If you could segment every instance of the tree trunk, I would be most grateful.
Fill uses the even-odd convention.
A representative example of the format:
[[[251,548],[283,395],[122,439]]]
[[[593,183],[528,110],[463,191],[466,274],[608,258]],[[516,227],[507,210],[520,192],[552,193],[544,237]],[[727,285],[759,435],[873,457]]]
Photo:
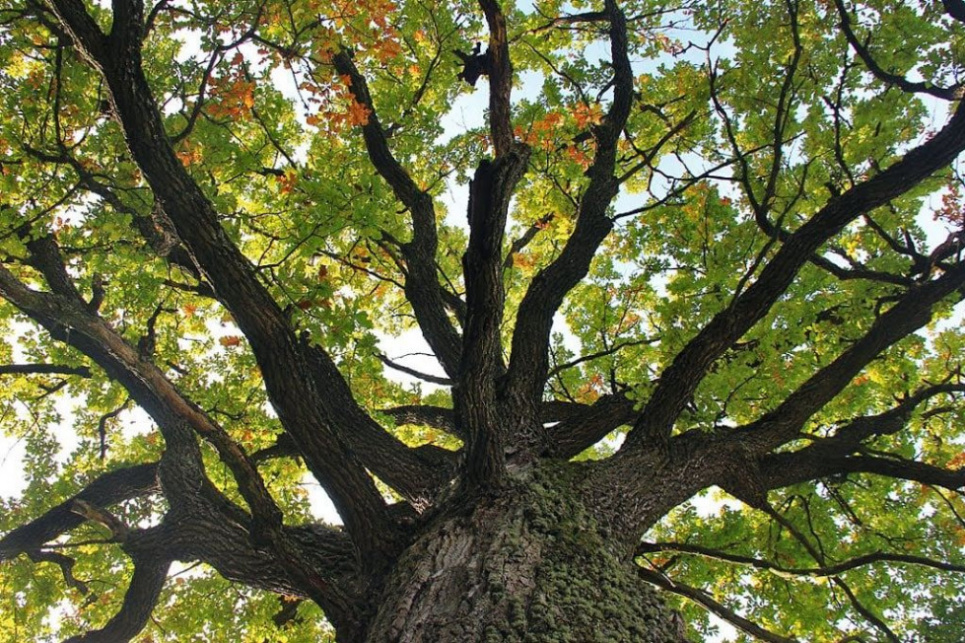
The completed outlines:
[[[449,642],[597,642],[668,643],[682,641],[671,614],[649,586],[637,579],[632,562],[612,552],[588,512],[561,477],[544,471],[508,481],[502,490],[437,518],[399,559],[386,584],[366,642],[442,643]]]

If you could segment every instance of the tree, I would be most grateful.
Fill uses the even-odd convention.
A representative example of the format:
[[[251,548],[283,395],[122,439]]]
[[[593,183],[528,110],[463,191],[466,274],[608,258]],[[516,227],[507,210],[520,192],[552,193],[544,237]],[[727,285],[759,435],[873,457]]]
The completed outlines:
[[[722,618],[745,640],[952,641],[961,635],[965,562],[963,342],[954,307],[965,295],[965,222],[959,156],[965,147],[965,5],[961,0],[716,2],[620,0],[557,2],[330,0],[141,1],[5,0],[0,6],[0,276],[4,431],[25,443],[25,491],[0,511],[4,640],[677,641],[709,638]],[[321,485],[344,524],[326,525],[310,509],[306,483]],[[418,332],[433,359],[400,357],[397,338]]]

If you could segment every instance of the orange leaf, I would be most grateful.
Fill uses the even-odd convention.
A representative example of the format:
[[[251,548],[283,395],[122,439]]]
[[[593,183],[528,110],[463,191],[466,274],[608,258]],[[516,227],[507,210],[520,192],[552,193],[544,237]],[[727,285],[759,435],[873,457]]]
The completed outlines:
[[[953,469],[961,469],[965,464],[965,451],[958,454],[949,460],[947,464],[948,468]]]
[[[573,114],[577,124],[581,128],[585,128],[590,125],[598,125],[602,120],[602,111],[599,104],[589,105],[579,102],[573,110]]]
[[[386,39],[381,42],[381,45],[378,50],[378,57],[381,62],[385,63],[400,55],[402,51],[401,47],[397,41],[393,39]]]
[[[349,122],[353,125],[363,126],[368,124],[369,117],[371,110],[366,106],[354,100],[350,105],[348,114]]]

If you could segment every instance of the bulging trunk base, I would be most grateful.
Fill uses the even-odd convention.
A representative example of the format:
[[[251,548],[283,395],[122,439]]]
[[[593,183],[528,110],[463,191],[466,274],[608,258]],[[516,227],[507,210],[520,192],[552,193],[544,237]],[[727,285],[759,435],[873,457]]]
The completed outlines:
[[[486,498],[465,511],[440,517],[402,556],[386,584],[380,606],[366,639],[371,643],[400,642],[408,643],[491,642],[667,643],[683,641],[668,611],[651,587],[636,578],[631,562],[613,553],[588,514],[559,477],[542,473],[516,483],[496,497]]]

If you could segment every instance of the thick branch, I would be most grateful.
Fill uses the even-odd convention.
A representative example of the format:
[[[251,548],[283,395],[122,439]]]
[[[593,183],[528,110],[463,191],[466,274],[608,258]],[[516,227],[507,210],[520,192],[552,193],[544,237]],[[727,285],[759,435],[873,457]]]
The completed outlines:
[[[244,452],[222,429],[193,404],[184,398],[158,368],[138,350],[131,346],[92,311],[71,282],[58,248],[52,237],[47,236],[28,241],[31,262],[41,270],[55,294],[47,294],[31,291],[15,280],[5,268],[0,268],[0,293],[24,312],[47,328],[52,336],[78,348],[101,366],[110,375],[127,388],[131,395],[157,422],[170,448],[193,445],[193,437],[183,435],[183,428],[189,427],[211,443],[235,476],[239,489],[251,508],[261,528],[268,530],[277,529],[281,523],[281,514],[264,485],[263,481]],[[170,478],[162,473],[162,483],[172,492],[186,480]],[[194,468],[200,469],[200,455],[195,455]],[[203,473],[196,471],[191,475],[203,477]]]
[[[329,494],[362,550],[376,555],[367,559],[375,563],[393,548],[394,533],[382,499],[366,470],[366,464],[386,481],[392,478],[392,463],[384,462],[385,450],[351,449],[346,440],[364,442],[374,432],[385,433],[372,421],[349,427],[339,426],[348,409],[352,419],[365,415],[354,401],[330,357],[318,348],[299,344],[283,312],[257,278],[251,265],[226,235],[211,204],[177,158],[163,128],[162,119],[142,70],[139,52],[135,47],[126,56],[87,47],[88,41],[78,37],[77,42],[103,74],[109,89],[113,110],[121,122],[131,153],[199,268],[248,339],[262,371],[268,394],[283,426],[294,438],[310,469]],[[56,0],[54,4],[67,27],[73,30],[76,20],[63,9],[77,9],[74,0]],[[415,468],[423,469],[400,443],[391,455]],[[363,464],[358,458],[372,458]]]
[[[541,426],[534,422],[508,421],[497,413],[497,378],[503,373],[501,330],[505,300],[502,253],[510,200],[517,184],[525,172],[530,154],[529,147],[514,140],[511,116],[511,96],[513,77],[505,17],[497,0],[479,0],[489,28],[489,44],[485,57],[489,82],[489,123],[495,159],[480,161],[471,184],[468,210],[469,240],[463,261],[466,301],[461,370],[455,400],[457,419],[467,436],[467,468],[469,481],[485,485],[498,483],[503,474],[505,451],[510,449],[508,439],[514,440],[511,450],[527,458],[531,451],[529,445],[542,441]]]
[[[629,116],[633,92],[633,75],[628,56],[628,43],[625,19],[614,0],[606,0],[606,10],[610,23],[609,35],[614,79],[613,101],[603,123],[592,131],[597,143],[593,163],[587,171],[590,182],[581,200],[575,228],[559,256],[534,277],[520,305],[513,336],[507,388],[519,401],[535,406],[542,394],[549,367],[548,345],[554,316],[567,293],[586,276],[591,262],[599,246],[612,228],[613,223],[607,216],[607,209],[619,190],[619,182],[615,175],[617,143]]]
[[[712,363],[748,330],[761,319],[790,285],[801,268],[818,248],[855,218],[901,195],[956,158],[965,147],[965,107],[959,106],[949,123],[930,140],[911,151],[887,169],[830,201],[811,219],[791,235],[763,269],[757,280],[726,309],[716,315],[678,354],[662,375],[638,422],[628,436],[627,449],[635,449],[649,438],[664,440],[670,435],[675,421]]]
[[[965,469],[950,470],[916,461],[893,457],[881,457],[843,454],[825,449],[819,443],[792,453],[773,454],[762,459],[760,467],[762,482],[770,490],[816,479],[852,473],[867,473],[943,487],[952,490],[965,489]]]
[[[496,158],[509,154],[514,145],[514,138],[511,117],[511,96],[513,73],[510,57],[505,17],[497,0],[478,0],[489,26],[488,69],[490,91],[489,96],[489,113],[490,129]]]
[[[84,523],[84,518],[71,510],[76,500],[80,500],[101,507],[108,507],[121,502],[160,491],[157,477],[158,463],[150,463],[125,468],[102,474],[81,491],[32,521],[7,533],[0,541],[0,560],[7,560],[23,553],[39,549],[46,543]]]
[[[141,632],[150,617],[164,584],[170,561],[144,557],[134,556],[134,571],[121,608],[110,620],[104,628],[66,639],[65,643],[125,643]]]
[[[961,0],[941,0],[947,14],[960,22],[965,23],[965,3]]]
[[[551,456],[561,458],[571,458],[599,441],[619,426],[631,423],[638,416],[634,409],[634,402],[621,394],[603,395],[591,405],[557,401],[542,402],[539,409],[540,422],[545,425],[553,425],[548,428]],[[397,424],[411,424],[433,427],[465,440],[467,436],[456,422],[453,409],[424,405],[406,405],[383,409],[378,412],[393,418]]]
[[[634,402],[622,394],[602,396],[590,406],[576,405],[576,408],[549,430],[551,443],[550,452],[556,457],[571,458],[599,441],[618,427],[632,423],[638,415]]]
[[[281,552],[275,547],[258,547],[252,541],[250,516],[228,501],[213,485],[205,484],[196,498],[173,508],[158,527],[133,533],[127,544],[128,550],[149,552],[157,556],[186,562],[200,560],[212,566],[226,579],[280,594],[310,598],[319,604],[340,633],[348,633],[361,627],[359,609],[362,602],[357,593],[364,585],[357,553],[349,536],[339,529],[314,524],[282,528],[281,538],[287,551]]]
[[[251,546],[271,553],[277,573],[286,575],[288,582],[324,607],[345,615],[343,627],[356,621],[350,601],[341,598],[341,590],[318,576],[318,571],[308,563],[313,557],[292,539],[291,532],[282,527],[281,514],[250,459],[215,423],[180,394],[151,362],[143,360],[136,350],[126,343],[76,296],[71,298],[66,285],[61,284],[62,295],[39,293],[29,290],[14,279],[6,269],[0,267],[0,293],[48,329],[54,338],[76,347],[93,359],[112,377],[123,384],[134,398],[156,420],[164,435],[167,448],[160,464],[160,477],[166,496],[180,521],[198,511],[218,514],[208,521],[207,538],[211,535],[210,525],[230,522]],[[231,471],[254,517],[234,508],[206,479],[191,429],[213,444]],[[58,283],[65,277],[62,265],[44,260],[45,271]],[[50,239],[33,242],[27,245],[44,244],[48,260],[53,251]],[[199,493],[208,495],[209,510],[199,500]]]
[[[469,477],[479,482],[496,482],[501,476],[506,438],[514,427],[505,426],[505,419],[496,416],[496,379],[503,371],[501,332],[505,299],[502,262],[502,248],[510,201],[516,185],[525,172],[530,150],[520,143],[492,161],[484,160],[480,162],[470,186],[468,247],[463,257],[463,268],[466,291],[466,315],[463,338],[463,356],[456,398],[457,417],[468,437],[467,445]]]
[[[965,297],[965,266],[959,266],[957,270],[909,291],[890,309],[878,318],[866,334],[830,364],[817,372],[775,409],[756,422],[717,436],[691,431],[673,440],[671,444],[690,438],[697,447],[688,457],[689,463],[698,463],[702,474],[749,505],[765,509],[767,490],[785,485],[769,478],[773,473],[764,474],[764,462],[770,461],[769,453],[786,443],[798,438],[805,423],[850,383],[853,378],[885,349],[925,325],[930,319],[932,306],[953,292]],[[835,435],[799,452],[818,452],[818,460],[837,461],[858,449],[862,441],[872,436],[894,433],[900,430],[915,407],[928,398],[938,394],[956,392],[961,388],[956,385],[942,385],[923,389],[889,411],[878,415],[858,418],[838,431]],[[776,472],[779,480],[793,470],[793,461],[785,461],[789,471]],[[631,457],[625,466],[633,466]]]
[[[890,309],[875,320],[868,332],[831,363],[817,372],[775,409],[753,424],[734,433],[757,454],[763,454],[797,437],[799,431],[806,421],[839,393],[869,363],[883,351],[898,341],[921,328],[930,321],[932,307],[955,292],[958,299],[965,297],[965,263],[947,272],[939,278],[911,289]],[[901,415],[911,411],[909,407],[900,407],[894,420],[901,420]]]
[[[838,449],[838,453],[849,453],[858,447],[861,442],[871,437],[894,434],[903,429],[910,416],[919,405],[938,395],[960,393],[965,392],[965,385],[948,383],[926,387],[903,399],[893,408],[879,414],[855,418],[839,428],[831,437],[820,440],[825,447]]]
[[[93,62],[105,55],[108,45],[106,36],[101,31],[96,22],[88,13],[82,0],[46,0],[45,5],[49,6],[60,22],[60,26],[67,31],[79,46],[79,53],[87,55]]]
[[[458,373],[461,351],[461,339],[447,316],[442,289],[436,277],[435,259],[438,243],[434,205],[430,195],[419,188],[389,149],[388,142],[371,97],[366,81],[347,52],[341,51],[332,58],[337,71],[350,79],[349,89],[355,100],[369,110],[368,118],[362,129],[368,155],[375,169],[389,185],[398,199],[410,212],[413,233],[412,240],[401,247],[407,263],[405,291],[426,340],[450,377],[455,378]]]

